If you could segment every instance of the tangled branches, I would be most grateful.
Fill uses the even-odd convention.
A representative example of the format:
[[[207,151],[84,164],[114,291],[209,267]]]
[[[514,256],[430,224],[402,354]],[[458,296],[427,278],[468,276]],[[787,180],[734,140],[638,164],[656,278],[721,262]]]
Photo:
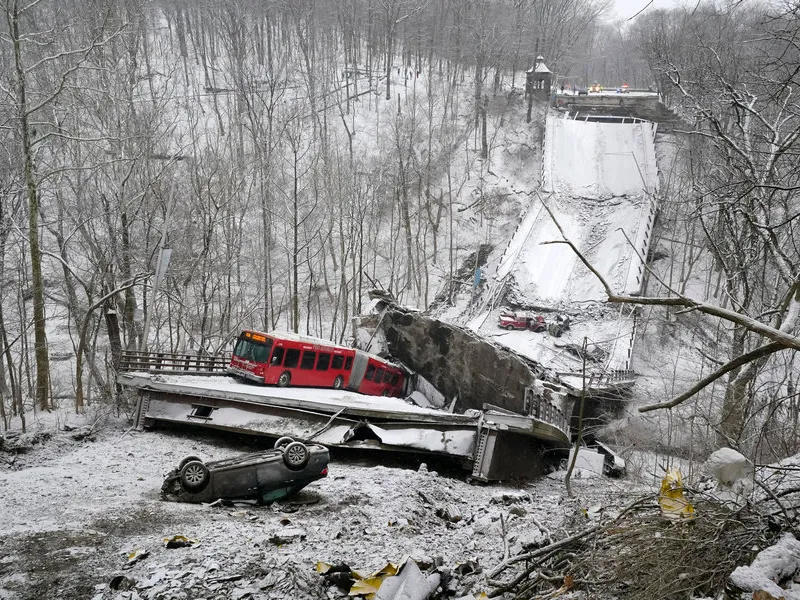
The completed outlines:
[[[510,591],[518,598],[548,598],[571,589],[584,591],[588,597],[612,597],[647,600],[662,598],[688,598],[705,595],[714,597],[725,588],[730,574],[737,566],[750,563],[757,552],[771,543],[782,527],[750,503],[742,508],[729,506],[698,494],[695,498],[695,515],[692,519],[674,520],[663,516],[654,496],[640,498],[623,509],[611,520],[580,530],[561,540],[505,561],[490,573],[490,582],[495,586],[489,595],[495,597]],[[524,565],[523,570],[503,582],[498,577],[520,564]]]

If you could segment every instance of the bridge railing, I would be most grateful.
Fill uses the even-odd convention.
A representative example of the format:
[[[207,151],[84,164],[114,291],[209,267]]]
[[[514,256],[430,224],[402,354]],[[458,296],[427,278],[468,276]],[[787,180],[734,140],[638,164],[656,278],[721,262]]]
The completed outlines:
[[[546,385],[541,394],[537,393],[532,387],[525,388],[525,412],[530,416],[552,425],[564,432],[568,437],[570,433],[569,417],[556,405],[552,397],[556,392]]]
[[[215,355],[187,353],[146,352],[134,351],[123,351],[118,372],[139,372],[175,374],[212,375],[224,373],[230,362],[230,355]]]

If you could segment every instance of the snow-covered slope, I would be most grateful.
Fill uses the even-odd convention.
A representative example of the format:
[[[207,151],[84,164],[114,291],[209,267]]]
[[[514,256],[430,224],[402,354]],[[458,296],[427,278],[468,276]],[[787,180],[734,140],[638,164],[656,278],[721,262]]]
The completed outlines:
[[[630,370],[635,327],[633,321],[618,315],[601,319],[586,314],[587,303],[601,303],[607,298],[602,284],[564,241],[569,240],[604,278],[615,292],[641,294],[644,268],[655,211],[652,194],[659,186],[654,144],[655,124],[629,119],[622,122],[595,122],[571,119],[566,115],[549,112],[542,161],[542,189],[531,198],[530,206],[495,269],[492,285],[495,289],[512,280],[516,299],[529,306],[549,306],[595,322],[581,329],[590,342],[602,343],[607,353],[604,368]],[[528,344],[513,344],[516,350],[536,360],[545,360],[548,354],[560,355],[551,340],[530,332],[521,332],[513,336],[527,338]],[[482,313],[470,321],[470,327],[486,335],[496,335],[498,306],[488,305]]]
[[[547,124],[546,147],[543,161],[544,189],[563,195],[578,197],[601,198],[613,196],[641,195],[643,190],[656,191],[658,184],[657,171],[653,141],[655,129],[654,124],[645,121],[631,122],[596,122],[557,117],[551,113]]]

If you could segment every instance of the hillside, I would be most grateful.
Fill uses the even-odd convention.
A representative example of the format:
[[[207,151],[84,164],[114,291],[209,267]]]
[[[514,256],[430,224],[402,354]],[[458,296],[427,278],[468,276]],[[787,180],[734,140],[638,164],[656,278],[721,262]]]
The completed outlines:
[[[368,573],[409,556],[439,582],[438,597],[708,597],[793,592],[799,443],[797,234],[797,2],[778,15],[771,6],[729,5],[647,13],[623,28],[605,24],[600,0],[431,2],[413,0],[138,2],[45,0],[6,4],[0,41],[3,139],[0,143],[0,500],[0,599],[340,598],[348,593],[314,571],[318,560]],[[292,501],[262,507],[176,504],[158,497],[163,477],[186,454],[222,459],[266,442],[185,431],[131,431],[132,399],[115,388],[122,350],[225,352],[242,329],[282,329],[348,343],[374,288],[388,291],[403,305],[470,330],[559,372],[579,373],[588,363],[571,353],[585,342],[597,359],[588,369],[636,379],[630,394],[609,409],[602,435],[627,461],[627,478],[615,481],[578,468],[569,485],[563,468],[540,479],[480,487],[465,482],[463,473],[419,457],[334,453],[329,475]],[[525,72],[540,54],[557,78],[580,87],[595,81],[656,89],[678,117],[667,131],[646,124],[582,122],[524,94]],[[571,319],[571,330],[560,338],[545,332],[500,330],[497,318],[508,309]],[[695,512],[683,519],[666,518],[657,500],[662,477],[678,466]],[[734,448],[742,453],[736,477],[712,482],[709,455]],[[774,546],[753,571],[781,582],[783,591],[758,578],[729,580],[733,570]],[[162,540],[178,533],[198,542],[169,549]],[[576,256],[576,248],[598,270],[593,275]],[[609,281],[614,303],[597,275]]]

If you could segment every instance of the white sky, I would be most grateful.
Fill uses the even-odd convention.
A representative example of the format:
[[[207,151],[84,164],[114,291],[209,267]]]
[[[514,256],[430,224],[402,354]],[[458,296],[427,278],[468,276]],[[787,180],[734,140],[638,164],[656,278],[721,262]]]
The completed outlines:
[[[685,1],[679,0],[655,0],[648,6],[649,0],[613,0],[613,6],[618,18],[626,19],[631,17],[641,10],[646,6],[647,10],[671,8],[685,4]]]

